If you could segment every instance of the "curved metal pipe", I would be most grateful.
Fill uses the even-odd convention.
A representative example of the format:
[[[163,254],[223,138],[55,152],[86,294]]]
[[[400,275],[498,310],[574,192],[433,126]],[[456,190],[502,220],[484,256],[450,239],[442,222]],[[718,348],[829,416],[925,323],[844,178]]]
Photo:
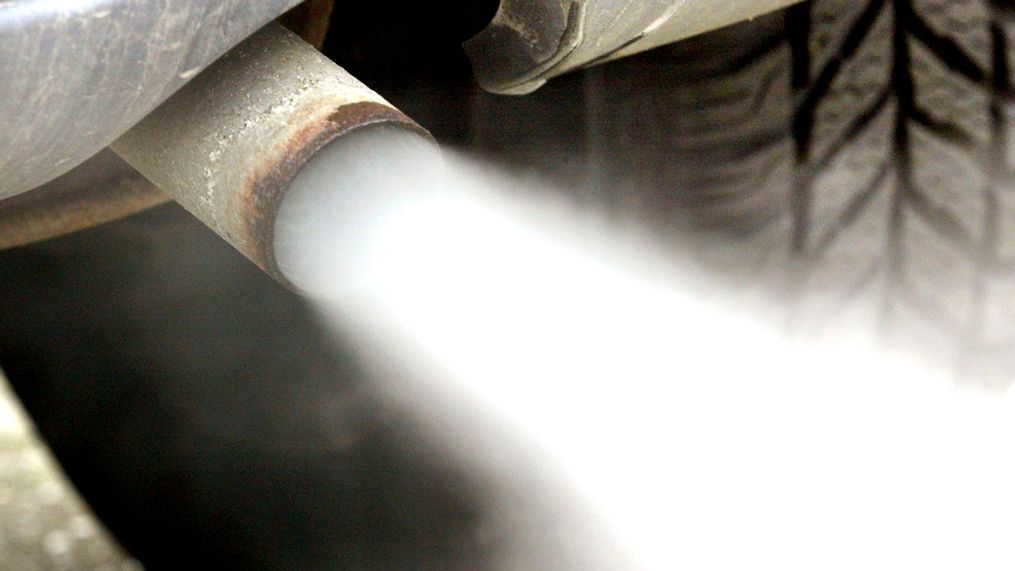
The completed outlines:
[[[0,250],[16,247],[60,236],[134,214],[167,202],[171,199],[111,151],[105,149],[75,169],[29,192],[20,194],[0,202]]]

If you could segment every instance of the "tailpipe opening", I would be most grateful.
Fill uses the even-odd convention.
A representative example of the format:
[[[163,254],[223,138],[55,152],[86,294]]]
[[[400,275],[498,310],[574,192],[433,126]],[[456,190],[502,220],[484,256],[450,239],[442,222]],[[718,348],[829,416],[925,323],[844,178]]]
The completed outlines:
[[[225,55],[111,145],[115,152],[270,275],[288,287],[320,296],[334,296],[357,279],[358,261],[332,252],[344,240],[355,241],[369,237],[370,221],[382,212],[433,186],[440,173],[440,152],[428,132],[296,35],[277,24],[270,24]],[[322,280],[320,264],[332,264],[336,272],[350,272],[346,279]],[[325,243],[337,245],[325,254]],[[349,252],[363,251],[352,243]]]

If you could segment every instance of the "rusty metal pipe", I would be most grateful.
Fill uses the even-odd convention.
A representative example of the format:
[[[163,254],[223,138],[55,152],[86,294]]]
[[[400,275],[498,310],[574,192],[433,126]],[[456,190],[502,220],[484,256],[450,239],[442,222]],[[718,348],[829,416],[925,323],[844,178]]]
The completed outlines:
[[[113,144],[115,152],[270,275],[287,286],[292,286],[279,269],[274,250],[274,222],[290,183],[313,156],[338,138],[371,126],[384,125],[430,140],[425,130],[290,31],[272,23],[242,43],[192,81]]]

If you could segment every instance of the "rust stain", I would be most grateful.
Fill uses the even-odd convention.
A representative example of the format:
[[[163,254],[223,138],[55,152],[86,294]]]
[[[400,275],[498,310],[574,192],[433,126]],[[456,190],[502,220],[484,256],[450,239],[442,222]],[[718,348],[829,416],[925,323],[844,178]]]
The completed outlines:
[[[274,220],[282,199],[292,180],[312,156],[329,143],[357,129],[379,124],[394,125],[405,128],[431,140],[432,136],[424,129],[402,113],[390,106],[374,102],[358,102],[339,107],[322,119],[314,121],[289,137],[280,153],[273,157],[247,178],[241,198],[241,209],[245,218],[243,230],[247,241],[253,245],[253,250],[249,254],[255,263],[274,278],[284,284],[289,285],[277,267],[274,255]]]

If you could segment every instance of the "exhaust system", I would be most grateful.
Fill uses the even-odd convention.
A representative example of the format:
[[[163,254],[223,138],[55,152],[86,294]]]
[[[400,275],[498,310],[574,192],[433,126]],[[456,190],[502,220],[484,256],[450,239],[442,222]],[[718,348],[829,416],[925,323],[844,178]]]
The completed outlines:
[[[303,289],[281,270],[276,256],[276,220],[296,177],[323,150],[359,131],[385,126],[403,142],[393,146],[402,155],[391,159],[392,169],[429,169],[424,163],[440,162],[432,138],[424,129],[291,32],[272,22],[237,45],[253,28],[299,4],[294,0],[265,0],[227,13],[199,3],[181,3],[175,16],[151,8],[132,10],[147,0],[111,0],[100,6],[85,2],[62,3],[59,9],[40,2],[0,4],[0,45],[19,50],[32,42],[51,42],[59,48],[66,65],[59,78],[16,57],[0,58],[0,76],[16,79],[0,88],[0,121],[15,135],[0,141],[0,164],[11,163],[0,178],[0,249],[64,234],[151,207],[171,196],[271,276],[287,286]],[[608,0],[502,0],[492,24],[465,45],[480,84],[490,92],[525,94],[556,75],[668,43],[789,5],[799,0],[643,0],[637,3]],[[313,28],[321,39],[332,1],[317,0],[303,6],[302,28]],[[369,164],[384,163],[383,145],[355,145],[347,152],[362,153]],[[120,29],[115,40],[147,45],[146,60],[104,40]],[[173,35],[188,39],[167,44],[163,19],[174,21]],[[22,95],[41,91],[48,93],[49,109]],[[350,170],[365,170],[353,156],[339,161]],[[96,87],[87,83],[92,76],[106,78]],[[231,45],[237,46],[208,66]],[[344,220],[356,213],[340,213]]]
[[[228,53],[111,145],[116,153],[271,276],[286,285],[293,285],[279,266],[275,254],[275,220],[297,174],[312,161],[334,161],[323,149],[360,130],[384,128],[398,137],[419,138],[421,147],[436,147],[425,130],[296,35],[279,25],[271,23]],[[363,148],[364,156],[347,158],[341,162],[350,170],[384,161],[384,146]],[[336,179],[352,173],[335,172]],[[346,147],[349,153],[361,147]]]

